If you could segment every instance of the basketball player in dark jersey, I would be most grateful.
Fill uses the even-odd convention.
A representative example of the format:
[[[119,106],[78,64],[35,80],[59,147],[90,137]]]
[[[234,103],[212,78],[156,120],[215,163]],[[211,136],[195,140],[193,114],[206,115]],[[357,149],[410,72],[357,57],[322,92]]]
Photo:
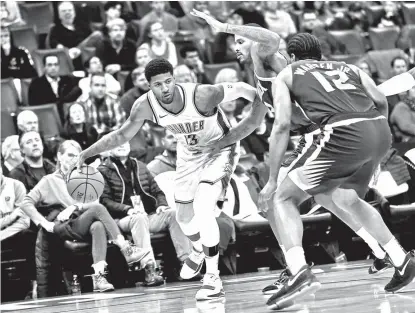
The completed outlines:
[[[294,36],[287,45],[292,64],[279,73],[276,80],[274,91],[275,120],[270,140],[270,174],[269,181],[260,194],[260,208],[268,211],[267,202],[272,196],[274,216],[287,231],[280,231],[280,238],[287,251],[285,257],[292,275],[277,292],[268,300],[267,305],[275,309],[283,308],[305,294],[313,293],[320,288],[320,284],[306,263],[302,246],[302,223],[293,194],[304,192],[315,198],[316,202],[330,210],[334,205],[350,215],[365,228],[385,250],[396,268],[392,279],[385,287],[386,292],[396,292],[410,283],[415,278],[415,257],[410,253],[405,252],[391,233],[376,210],[362,199],[366,192],[373,173],[391,145],[391,134],[387,119],[388,110],[386,97],[379,91],[371,78],[357,67],[338,62],[321,61],[321,47],[317,38],[305,33]],[[300,105],[311,121],[321,128],[321,134],[307,149],[303,149],[298,160],[282,183],[277,187],[277,178],[288,141],[292,110],[291,101],[295,101]],[[333,213],[337,215],[338,211],[334,209]]]
[[[257,96],[247,117],[243,120],[224,137],[212,147],[206,149],[212,149],[212,156],[223,148],[243,139],[259,127],[268,109],[274,110],[274,101],[273,92],[275,88],[275,77],[289,64],[284,56],[278,52],[280,37],[275,33],[254,24],[240,26],[221,23],[212,17],[194,9],[192,14],[201,18],[218,31],[230,33],[235,35],[235,48],[238,60],[248,66],[254,73],[257,86]],[[282,165],[286,173],[297,163],[298,156],[305,147],[311,145],[314,139],[319,133],[319,126],[308,118],[304,113],[301,107],[292,103],[291,129],[303,135],[300,140],[298,147]],[[357,223],[348,215],[344,215],[342,220],[367,242],[376,257],[375,261],[369,269],[369,273],[379,272],[390,266],[385,253],[374,239]],[[285,270],[275,282],[263,289],[263,294],[272,294],[278,291],[289,275],[289,271]],[[273,216],[273,210],[269,210],[266,216],[284,254],[286,251],[280,240],[279,231],[283,228]],[[305,192],[298,192],[294,195],[296,203],[302,203],[310,196]],[[338,208],[331,208],[340,214],[344,212]],[[280,173],[280,180],[284,175]]]

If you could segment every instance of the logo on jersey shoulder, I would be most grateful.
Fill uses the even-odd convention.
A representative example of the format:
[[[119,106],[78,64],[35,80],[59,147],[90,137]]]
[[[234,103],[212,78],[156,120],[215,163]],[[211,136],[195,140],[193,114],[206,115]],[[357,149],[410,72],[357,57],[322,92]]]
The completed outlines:
[[[174,134],[188,134],[201,131],[204,129],[204,120],[200,120],[198,121],[190,122],[167,125],[165,127],[169,130]]]

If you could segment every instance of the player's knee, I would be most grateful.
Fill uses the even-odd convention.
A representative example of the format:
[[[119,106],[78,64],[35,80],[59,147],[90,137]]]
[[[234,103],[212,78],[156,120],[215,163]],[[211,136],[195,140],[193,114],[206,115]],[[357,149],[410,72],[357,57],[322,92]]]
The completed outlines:
[[[341,207],[346,207],[351,208],[358,204],[361,200],[358,195],[356,191],[352,189],[336,189],[332,194],[332,201]]]
[[[283,207],[287,205],[290,205],[299,206],[301,203],[300,199],[295,194],[291,194],[283,191],[279,193],[278,189],[274,196],[273,200],[274,204],[277,208],[279,207]]]
[[[90,227],[90,232],[91,234],[96,233],[94,234],[104,233],[105,235],[105,228],[102,222],[98,221],[95,221]]]

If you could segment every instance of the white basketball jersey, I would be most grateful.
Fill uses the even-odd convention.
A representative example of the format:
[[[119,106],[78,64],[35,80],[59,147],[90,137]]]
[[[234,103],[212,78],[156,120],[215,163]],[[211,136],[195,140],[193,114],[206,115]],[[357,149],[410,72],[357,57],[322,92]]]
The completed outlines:
[[[191,83],[185,83],[183,84],[176,84],[183,100],[183,109],[179,112],[175,114],[163,108],[151,90],[147,93],[148,101],[152,109],[156,123],[171,131],[177,139],[177,149],[178,157],[184,158],[188,155],[191,155],[200,150],[199,148],[218,140],[228,133],[231,126],[224,113],[219,107],[213,115],[207,116],[199,112],[195,104],[195,92],[197,84]]]

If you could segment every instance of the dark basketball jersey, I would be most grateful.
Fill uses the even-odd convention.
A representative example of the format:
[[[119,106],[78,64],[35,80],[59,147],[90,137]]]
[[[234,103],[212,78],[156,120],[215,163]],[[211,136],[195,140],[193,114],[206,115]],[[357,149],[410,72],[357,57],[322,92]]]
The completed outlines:
[[[255,72],[255,77],[257,88],[257,95],[261,100],[268,108],[272,113],[274,113],[272,89],[275,82],[276,77],[271,77],[267,78],[259,77]],[[291,122],[291,130],[298,130],[302,128],[306,129],[312,123],[307,117],[304,113],[301,107],[297,104],[293,103],[292,115]]]
[[[361,82],[360,76],[344,63],[328,61],[300,61],[292,64],[293,81],[291,94],[293,98],[303,109],[308,117],[315,123],[319,125],[324,125],[327,120],[332,116],[341,113],[354,113],[367,112],[375,109],[374,103],[368,96],[365,91]]]

